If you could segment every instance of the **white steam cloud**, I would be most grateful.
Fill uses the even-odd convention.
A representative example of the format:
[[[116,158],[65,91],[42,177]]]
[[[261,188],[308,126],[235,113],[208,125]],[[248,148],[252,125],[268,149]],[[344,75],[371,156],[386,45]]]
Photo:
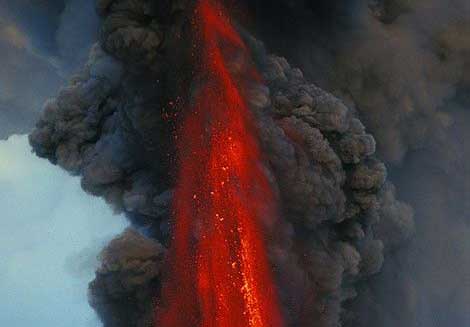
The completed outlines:
[[[102,325],[87,302],[87,284],[93,277],[99,251],[107,241],[124,229],[127,225],[124,217],[113,215],[110,209],[102,200],[90,197],[81,190],[78,178],[73,178],[59,168],[34,156],[30,150],[26,136],[12,136],[6,141],[0,141],[0,204],[3,209],[0,221],[0,292],[0,326],[31,327],[50,327],[73,326],[94,327]]]

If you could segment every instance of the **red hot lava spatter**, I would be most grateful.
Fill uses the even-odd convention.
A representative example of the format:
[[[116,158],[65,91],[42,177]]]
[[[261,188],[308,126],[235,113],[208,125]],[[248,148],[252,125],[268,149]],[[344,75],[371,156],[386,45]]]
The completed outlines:
[[[262,230],[263,220],[275,216],[273,193],[262,166],[262,157],[252,116],[245,99],[246,81],[255,79],[257,75],[246,46],[223,9],[215,0],[200,0],[196,6],[193,24],[197,35],[197,62],[196,77],[198,86],[192,100],[193,105],[178,133],[178,146],[179,170],[174,199],[174,228],[169,260],[170,268],[167,280],[162,287],[161,298],[156,311],[156,327],[279,327],[283,325],[276,289],[266,251]]]

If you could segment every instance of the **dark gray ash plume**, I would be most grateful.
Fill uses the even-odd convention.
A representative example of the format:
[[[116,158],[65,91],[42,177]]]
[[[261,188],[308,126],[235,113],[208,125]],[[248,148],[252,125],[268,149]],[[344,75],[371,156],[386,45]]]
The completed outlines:
[[[282,220],[268,234],[271,263],[276,271],[286,318],[292,326],[333,326],[350,321],[355,314],[344,305],[357,302],[357,295],[370,278],[379,272],[383,263],[384,249],[397,247],[413,233],[412,209],[395,199],[394,189],[386,180],[386,168],[375,156],[375,141],[354,113],[338,99],[314,85],[307,82],[300,69],[291,67],[284,58],[268,55],[261,44],[247,35],[260,70],[265,78],[266,86],[254,87],[249,97],[253,110],[258,113],[261,138],[274,186],[279,197]],[[173,111],[182,110],[190,94],[181,91],[187,77],[183,68],[180,73],[173,64],[182,53],[179,62],[185,68],[185,45],[188,4],[176,1],[163,4],[142,0],[138,1],[98,1],[98,7],[103,19],[100,44],[94,47],[87,65],[55,98],[50,100],[30,139],[37,154],[46,158],[75,174],[82,174],[82,185],[86,191],[102,196],[119,211],[124,211],[145,236],[133,237],[130,247],[137,242],[157,242],[168,245],[169,229],[169,205],[172,196],[171,157],[173,150],[172,125],[164,117]],[[91,286],[91,302],[107,326],[147,326],[152,307],[148,302],[150,289],[158,297],[159,274],[155,274],[130,290],[119,290],[121,283],[106,283],[105,279],[126,278],[128,268],[117,266],[111,272],[106,259]],[[124,262],[126,236],[105,250],[105,256]],[[183,40],[170,37],[177,32],[183,33]],[[122,306],[129,308],[126,315],[120,315]],[[171,109],[171,104],[179,101],[184,104]],[[136,307],[136,299],[143,299],[145,303]],[[164,271],[165,262],[155,263]],[[113,299],[114,293],[123,294]]]
[[[469,5],[463,0],[445,2],[436,0],[328,1],[256,1],[243,2],[254,17],[246,21],[246,38],[267,85],[253,87],[249,101],[256,114],[268,167],[279,200],[282,219],[267,234],[271,261],[276,272],[285,314],[290,326],[468,326],[469,282],[469,177],[466,148],[468,113],[468,59],[470,44],[464,36],[469,34]],[[164,249],[168,244],[172,178],[174,121],[167,117],[183,112],[189,99],[188,32],[187,20],[191,1],[99,0],[96,5],[102,20],[99,44],[94,46],[87,64],[48,104],[29,140],[37,154],[81,177],[84,190],[103,197],[117,210],[125,212],[139,232],[128,232],[105,249],[103,264],[90,288],[90,301],[107,326],[150,326],[151,300],[157,298],[161,274],[165,270]],[[123,265],[139,246],[159,249],[153,258],[146,250],[132,268]],[[396,200],[397,195],[413,205],[415,214],[409,205]],[[265,42],[268,50],[252,37],[252,33]],[[269,55],[271,50],[287,58]]]
[[[100,258],[102,263],[96,274],[96,278],[90,285],[89,293],[91,306],[101,313],[102,320],[106,326],[135,326],[136,321],[142,321],[144,326],[152,326],[154,299],[153,291],[157,286],[162,273],[162,266],[165,250],[158,242],[144,237],[134,229],[127,229],[124,233],[112,241],[102,252]]]
[[[388,163],[390,178],[395,184],[401,197],[415,208],[416,236],[405,251],[393,251],[386,255],[383,273],[375,278],[362,301],[362,312],[356,323],[362,326],[467,326],[470,322],[470,315],[466,305],[470,291],[468,279],[470,272],[468,239],[470,235],[469,219],[470,185],[467,148],[469,117],[469,103],[470,3],[466,1],[417,0],[337,1],[280,1],[266,11],[256,11],[253,27],[270,48],[285,56],[293,63],[301,67],[308,78],[333,93],[354,109],[377,141],[378,156]],[[247,6],[269,7],[265,1],[247,2]]]

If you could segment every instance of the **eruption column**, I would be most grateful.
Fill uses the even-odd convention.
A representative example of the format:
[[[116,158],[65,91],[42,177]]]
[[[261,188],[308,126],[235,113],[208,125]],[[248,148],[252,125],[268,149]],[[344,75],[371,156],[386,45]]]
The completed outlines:
[[[195,59],[197,59],[196,80],[198,86],[192,100],[193,105],[178,133],[179,170],[173,205],[175,218],[170,256],[170,269],[167,281],[163,284],[161,300],[157,309],[156,325],[166,327],[279,327],[283,325],[280,309],[264,242],[263,228],[266,224],[266,219],[275,219],[273,193],[262,166],[262,157],[252,116],[245,99],[247,81],[257,81],[257,73],[250,61],[249,51],[231,23],[223,8],[213,0],[200,0],[196,6],[193,23],[196,33]]]

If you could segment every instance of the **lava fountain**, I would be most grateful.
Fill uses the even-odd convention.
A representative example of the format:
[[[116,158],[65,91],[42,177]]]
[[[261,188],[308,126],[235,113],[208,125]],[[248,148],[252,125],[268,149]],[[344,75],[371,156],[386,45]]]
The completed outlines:
[[[262,157],[252,114],[246,100],[247,83],[259,80],[256,70],[251,62],[249,51],[224,10],[215,0],[200,0],[195,7],[193,22],[196,43],[193,54],[197,63],[195,71],[196,90],[191,101],[192,105],[178,131],[177,149],[179,161],[179,169],[173,203],[174,215],[173,235],[169,258],[169,274],[162,287],[161,296],[156,312],[156,325],[166,327],[278,327],[283,325],[276,289],[266,251],[263,229],[266,219],[275,217],[275,204],[270,184],[262,165]]]

